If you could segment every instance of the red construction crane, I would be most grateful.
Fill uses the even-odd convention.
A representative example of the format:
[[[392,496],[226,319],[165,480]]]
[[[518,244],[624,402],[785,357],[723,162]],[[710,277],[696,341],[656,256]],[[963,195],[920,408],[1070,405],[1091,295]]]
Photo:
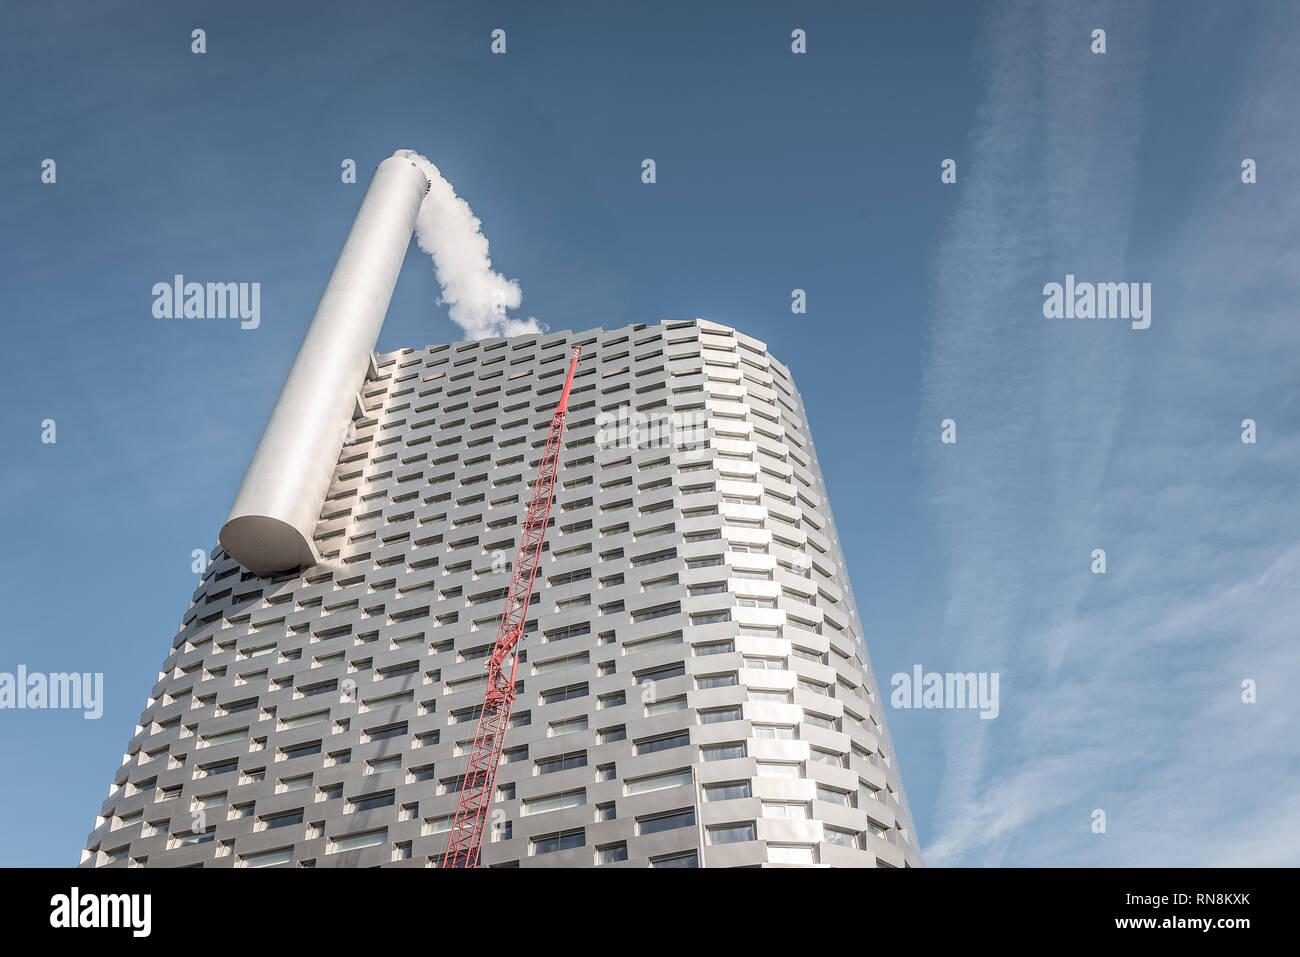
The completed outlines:
[[[473,746],[462,784],[442,867],[465,868],[478,866],[482,838],[514,697],[517,660],[514,651],[523,634],[552,505],[568,399],[582,346],[576,346],[563,390],[554,413],[548,437],[521,532],[511,580],[499,626],[498,635],[487,664],[488,680]],[[509,674],[504,668],[509,658]]]

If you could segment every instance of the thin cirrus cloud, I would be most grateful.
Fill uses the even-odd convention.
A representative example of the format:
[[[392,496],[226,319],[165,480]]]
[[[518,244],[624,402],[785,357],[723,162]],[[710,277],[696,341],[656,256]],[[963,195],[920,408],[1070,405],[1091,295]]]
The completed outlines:
[[[987,91],[968,151],[958,204],[938,253],[919,436],[928,478],[926,490],[949,564],[949,597],[939,649],[956,670],[1000,671],[1003,709],[997,721],[968,721],[962,712],[939,712],[945,761],[925,860],[932,865],[1203,865],[1300,863],[1295,726],[1300,725],[1293,623],[1300,618],[1300,513],[1287,465],[1300,454],[1294,411],[1286,389],[1298,339],[1287,311],[1299,246],[1295,196],[1270,194],[1266,222],[1241,204],[1263,194],[1241,194],[1238,143],[1271,158],[1275,183],[1296,181],[1284,90],[1298,83],[1294,23],[1263,29],[1243,87],[1273,76],[1221,135],[1221,154],[1196,158],[1207,167],[1180,220],[1156,242],[1135,238],[1143,178],[1144,64],[1131,54],[1059,69],[1087,52],[1087,29],[1068,8],[995,7],[988,24]],[[1153,282],[1153,325],[1145,331],[1107,320],[1048,320],[1041,315],[1042,286],[1070,272],[1086,280]],[[1133,49],[1159,25],[1114,6],[1095,18]],[[1256,446],[1240,442],[1240,421],[1251,416],[1267,423]],[[958,444],[939,444],[939,421],[957,420]],[[1107,575],[1090,574],[1092,549],[1107,550]],[[1257,682],[1258,703],[1242,703],[1241,682]],[[1093,833],[1094,810],[1106,814],[1106,834]]]

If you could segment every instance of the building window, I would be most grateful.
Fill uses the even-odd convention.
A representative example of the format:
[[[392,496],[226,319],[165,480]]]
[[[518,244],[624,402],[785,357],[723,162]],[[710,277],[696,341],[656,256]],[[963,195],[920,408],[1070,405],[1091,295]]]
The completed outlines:
[[[598,699],[598,706],[601,710],[626,705],[626,697],[625,692],[621,691],[602,695]]]
[[[823,829],[823,834],[825,842],[832,845],[851,848],[858,848],[858,838],[856,833],[852,832],[824,826]]]
[[[764,802],[762,806],[764,818],[790,820],[808,820],[807,806],[803,803],[771,802]]]
[[[693,808],[685,810],[656,815],[637,819],[637,834],[646,835],[680,828],[693,827],[695,823],[695,816]]]
[[[683,661],[674,663],[634,673],[634,681],[639,685],[648,682],[663,681],[682,676],[686,673]]]
[[[821,749],[814,748],[810,750],[810,759],[817,762],[834,767],[842,767],[844,763],[844,755],[829,752]]]
[[[530,843],[533,854],[544,854],[585,846],[585,830],[577,829],[542,836],[532,839]]]
[[[681,731],[641,740],[635,742],[634,747],[636,755],[642,755],[689,745],[690,741],[689,731]]]
[[[738,683],[737,673],[733,672],[723,674],[699,676],[697,679],[697,687],[701,689],[705,689],[736,686]]]
[[[625,740],[627,736],[625,726],[620,725],[612,728],[602,729],[598,732],[598,743],[605,744]]]
[[[542,704],[552,704],[586,696],[588,692],[588,687],[585,682],[580,684],[570,685],[548,691],[542,692],[541,697]]]
[[[691,769],[681,769],[663,773],[629,780],[624,782],[624,794],[629,796],[677,787],[691,785],[693,778]]]
[[[240,862],[243,867],[250,868],[256,868],[269,867],[291,863],[293,858],[293,847],[286,847],[242,856]]]
[[[704,656],[735,652],[734,643],[730,640],[707,642],[693,645],[693,651],[696,656]]]
[[[738,843],[756,840],[756,830],[754,822],[749,823],[714,826],[706,828],[707,843],[711,845]]]
[[[303,809],[296,810],[263,817],[262,822],[264,829],[273,829],[281,827],[290,826],[302,823],[304,816]]]
[[[581,715],[576,717],[561,720],[548,723],[548,736],[558,736],[588,730],[588,719],[586,715]]]
[[[774,863],[801,864],[812,864],[816,863],[814,848],[810,846],[794,845],[768,845],[768,861]]]
[[[850,793],[818,785],[816,789],[816,799],[829,803],[841,806],[851,806]]]
[[[533,815],[561,809],[585,805],[586,801],[585,789],[575,789],[524,801],[521,805],[521,815],[526,816]]]
[[[757,766],[757,773],[759,777],[771,777],[791,779],[796,779],[800,777],[800,769],[798,764],[774,762],[768,762],[758,761]]]
[[[601,865],[611,864],[629,860],[625,841],[597,848],[596,864]]]
[[[741,720],[742,712],[740,706],[703,710],[698,713],[701,724],[710,724]]]
[[[720,611],[695,614],[690,616],[690,623],[694,626],[725,622],[730,621],[730,613],[726,611]]]
[[[687,698],[683,695],[659,701],[651,702],[646,704],[645,712],[647,716],[653,716],[676,711],[685,710],[687,706]]]
[[[357,850],[380,845],[387,842],[387,828],[380,829],[341,837],[330,843],[329,853],[338,853]]]
[[[541,775],[579,768],[587,766],[587,755],[585,751],[564,754],[545,759],[540,759],[535,762],[536,774]]]
[[[703,789],[704,801],[709,802],[744,799],[751,797],[751,789],[748,781],[735,782],[706,785]]]
[[[745,743],[726,743],[724,744],[710,745],[701,748],[702,760],[706,762],[741,758],[745,757]]]

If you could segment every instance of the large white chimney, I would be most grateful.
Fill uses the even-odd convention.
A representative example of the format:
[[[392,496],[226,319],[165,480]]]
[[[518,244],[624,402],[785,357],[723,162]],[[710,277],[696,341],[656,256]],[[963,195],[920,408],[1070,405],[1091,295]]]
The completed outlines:
[[[218,538],[224,551],[248,569],[262,576],[318,563],[314,532],[414,227],[416,215],[431,183],[404,150],[379,164]]]

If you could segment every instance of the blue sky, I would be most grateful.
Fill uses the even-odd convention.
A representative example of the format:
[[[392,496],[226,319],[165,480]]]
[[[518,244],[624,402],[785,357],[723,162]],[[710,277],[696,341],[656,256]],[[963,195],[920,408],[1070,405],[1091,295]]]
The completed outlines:
[[[913,670],[999,672],[1002,708],[994,721],[960,710],[891,710],[888,716],[928,864],[1300,864],[1300,658],[1294,638],[1300,615],[1300,418],[1296,386],[1300,57],[1295,5],[1139,3],[691,4],[223,4],[9,5],[0,34],[0,288],[4,304],[0,670],[104,672],[105,714],[0,711],[0,864],[74,864],[196,583],[190,552],[211,546],[377,161],[403,147],[428,155],[482,219],[496,268],[522,286],[522,309],[553,330],[704,317],[761,338],[790,367],[805,398],[879,681]],[[151,287],[178,272],[198,281],[261,282],[261,326],[154,319]],[[1042,286],[1065,278],[1152,282],[1152,325],[1043,318]],[[412,244],[378,349],[456,341],[428,259]],[[808,315],[790,314],[791,289],[807,290]],[[507,55],[490,54],[490,31],[507,30]],[[940,183],[940,161],[957,159],[958,183]],[[360,184],[340,183],[339,164],[354,158]],[[807,30],[808,54],[789,52],[793,28]],[[957,420],[957,444],[939,443],[942,419]],[[1107,551],[1107,575],[1090,574],[1092,549]],[[1240,182],[1244,157],[1258,161],[1258,183]],[[1240,442],[1242,419],[1258,421],[1258,442]],[[206,29],[207,53],[189,52],[193,28]],[[1107,53],[1089,52],[1095,27],[1107,30]],[[657,183],[640,182],[645,157],[657,161]],[[57,161],[57,183],[41,183],[43,159]],[[40,442],[45,418],[57,421],[57,443]],[[1244,679],[1257,681],[1257,703],[1241,702]],[[1106,811],[1107,833],[1092,833],[1093,810]]]

